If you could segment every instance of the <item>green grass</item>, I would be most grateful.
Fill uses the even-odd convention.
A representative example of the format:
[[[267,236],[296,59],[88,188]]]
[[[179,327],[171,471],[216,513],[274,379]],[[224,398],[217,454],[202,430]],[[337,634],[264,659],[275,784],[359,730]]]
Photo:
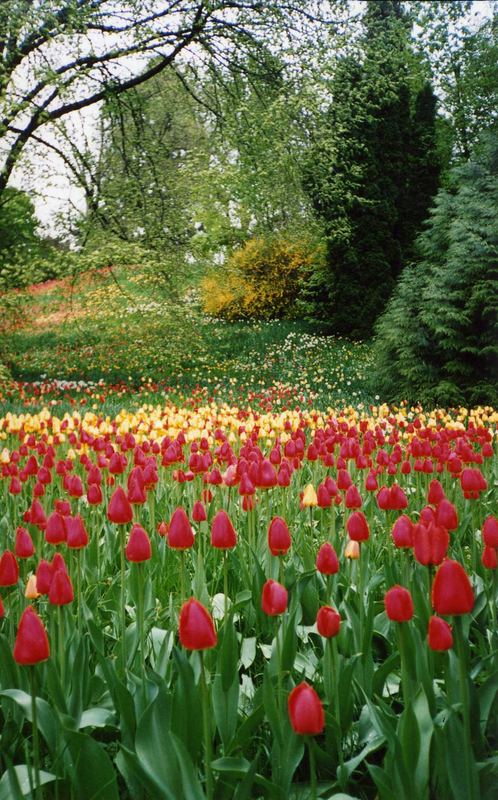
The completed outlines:
[[[113,277],[99,274],[97,285],[81,282],[64,291],[56,284],[46,292],[26,297],[24,322],[4,337],[0,357],[18,381],[58,380],[96,382],[104,380],[106,384],[125,384],[130,388],[142,387],[150,381],[154,386],[150,395],[166,390],[176,398],[191,393],[237,402],[253,400],[285,406],[316,402],[326,406],[368,403],[372,400],[369,385],[371,361],[369,345],[325,336],[318,326],[309,323],[277,321],[228,323],[206,317],[195,304],[173,304],[169,298],[138,276],[122,271]]]

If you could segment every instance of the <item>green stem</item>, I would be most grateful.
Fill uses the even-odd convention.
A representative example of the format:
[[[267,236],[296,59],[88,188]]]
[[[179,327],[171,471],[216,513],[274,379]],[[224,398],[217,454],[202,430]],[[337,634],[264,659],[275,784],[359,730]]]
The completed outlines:
[[[228,619],[228,582],[227,559],[228,554],[226,549],[224,550],[223,557],[223,565],[224,587],[224,623],[226,626]]]
[[[119,527],[120,549],[120,580],[121,584],[120,591],[121,630],[121,634],[122,640],[121,644],[122,650],[122,660],[123,672],[126,672],[126,644],[125,640],[126,624],[125,591],[125,533],[124,528],[121,524]]]
[[[468,785],[466,792],[466,797],[470,800],[478,800],[479,796],[479,791],[475,777],[475,773],[473,769],[474,759],[474,754],[472,746],[471,728],[470,721],[470,701],[468,680],[468,668],[466,650],[466,643],[464,638],[462,617],[459,615],[454,617],[454,627],[459,667],[460,698],[461,700],[464,732],[466,768]]]
[[[181,606],[185,601],[185,555],[184,550],[180,550],[180,559],[181,563],[180,576],[180,596]]]
[[[144,707],[145,705],[145,647],[144,624],[144,590],[142,564],[137,563],[138,590],[137,605],[137,621],[139,637],[141,674],[141,679]]]
[[[81,564],[82,550],[78,548],[77,553],[77,609],[78,631],[81,636],[82,623],[81,616],[81,578],[82,566]]]
[[[282,656],[280,636],[280,625],[276,632],[276,640],[277,662],[277,684],[278,688],[277,703],[280,709],[282,701]],[[283,631],[283,620],[282,622],[282,633]]]
[[[58,638],[59,652],[59,660],[60,680],[62,688],[64,691],[65,675],[65,654],[64,617],[63,606],[59,605],[57,607]]]
[[[401,666],[401,677],[403,696],[404,706],[405,710],[411,702],[412,690],[412,683],[409,670],[407,644],[406,639],[407,630],[405,626],[408,624],[404,622],[396,623],[397,627]]]
[[[311,800],[317,800],[317,787],[316,766],[315,757],[313,747],[313,742],[311,738],[307,736],[306,739],[309,755],[310,777]]]
[[[211,766],[212,756],[212,746],[210,730],[210,720],[209,697],[205,678],[204,657],[203,651],[200,651],[201,671],[200,678],[203,714],[204,747],[205,753],[205,770],[206,794],[207,800],[213,800],[213,782]]]
[[[37,800],[42,800],[43,794],[40,782],[40,761],[39,740],[37,718],[36,691],[35,680],[35,667],[30,665],[29,671],[31,698],[32,721],[33,741],[33,753],[35,784],[35,791]]]

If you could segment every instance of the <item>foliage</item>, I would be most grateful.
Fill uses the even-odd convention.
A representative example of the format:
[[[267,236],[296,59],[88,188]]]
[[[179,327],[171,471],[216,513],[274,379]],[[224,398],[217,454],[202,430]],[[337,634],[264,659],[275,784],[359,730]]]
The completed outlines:
[[[496,117],[498,105],[498,42],[497,33],[498,17],[495,4],[488,4],[492,8],[482,9],[483,3],[462,2],[453,3],[427,2],[414,3],[419,33],[413,44],[422,58],[429,62],[446,123],[449,127],[450,147],[456,157],[467,159],[482,133]],[[491,16],[478,21],[479,14],[486,10]]]
[[[427,231],[419,240],[420,261],[406,268],[390,303],[378,324],[375,355],[380,389],[387,398],[403,396],[410,400],[457,403],[465,399],[480,402],[497,399],[498,345],[497,264],[498,228],[496,216],[498,197],[498,141],[496,129],[487,135],[471,160],[466,165],[453,169],[451,187],[439,192]]]
[[[74,112],[94,105],[145,83],[165,70],[186,62],[194,65],[192,90],[198,70],[208,70],[222,79],[232,70],[236,71],[249,52],[257,52],[273,32],[284,30],[293,37],[321,25],[321,19],[337,4],[332,0],[321,10],[313,3],[310,13],[281,0],[269,3],[249,2],[239,5],[227,0],[211,2],[180,0],[171,1],[160,7],[151,7],[149,0],[131,0],[118,5],[110,0],[94,3],[83,0],[47,1],[40,5],[21,0],[7,0],[0,4],[0,51],[1,55],[0,96],[2,159],[0,170],[0,195],[5,188],[27,145],[34,142],[52,148],[51,137],[43,133]],[[18,81],[18,74],[23,74],[22,89]]]
[[[333,99],[317,131],[308,164],[306,183],[316,210],[324,223],[328,242],[328,250],[325,268],[314,275],[308,288],[315,316],[327,321],[332,331],[355,336],[369,336],[374,321],[386,304],[438,185],[439,171],[435,129],[436,101],[430,85],[425,82],[422,67],[412,54],[410,36],[411,20],[404,16],[399,2],[368,3],[364,21],[364,35],[356,44],[356,52],[338,60],[331,87]]]
[[[133,89],[107,101],[101,116],[101,151],[91,165],[91,153],[84,154],[92,176],[87,175],[85,183],[88,211],[78,224],[78,236],[88,251],[111,237],[117,241],[132,242],[164,262],[170,250],[175,250],[175,278],[178,282],[188,245],[195,232],[194,219],[197,177],[207,157],[206,132],[199,118],[198,107],[174,72],[170,70]],[[81,160],[83,156],[75,147],[75,158]]]
[[[226,263],[211,271],[202,282],[203,302],[205,313],[232,321],[236,319],[263,319],[294,318],[300,314],[299,301],[303,285],[310,273],[320,263],[320,248],[305,240],[291,240],[282,236],[249,239],[242,247],[234,251]]]
[[[35,216],[32,200],[25,192],[9,187],[3,194],[0,201],[0,288],[10,288],[22,286],[58,275],[57,250],[48,240],[42,238],[38,231],[38,222]]]

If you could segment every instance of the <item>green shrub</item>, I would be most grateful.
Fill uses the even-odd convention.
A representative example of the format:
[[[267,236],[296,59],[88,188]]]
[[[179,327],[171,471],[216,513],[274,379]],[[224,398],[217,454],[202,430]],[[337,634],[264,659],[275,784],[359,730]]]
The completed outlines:
[[[211,271],[204,279],[201,285],[205,313],[232,321],[238,319],[256,319],[297,318],[302,312],[300,299],[305,282],[324,256],[321,247],[305,239],[292,240],[280,236],[267,238],[253,238],[232,253],[226,265]]]

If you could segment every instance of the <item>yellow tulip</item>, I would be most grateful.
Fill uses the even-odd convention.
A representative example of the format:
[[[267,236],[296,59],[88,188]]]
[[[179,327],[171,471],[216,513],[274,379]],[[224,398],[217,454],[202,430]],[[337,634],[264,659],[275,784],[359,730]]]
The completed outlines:
[[[303,494],[302,503],[303,507],[313,507],[317,506],[317,495],[315,489],[311,483],[306,485]]]

